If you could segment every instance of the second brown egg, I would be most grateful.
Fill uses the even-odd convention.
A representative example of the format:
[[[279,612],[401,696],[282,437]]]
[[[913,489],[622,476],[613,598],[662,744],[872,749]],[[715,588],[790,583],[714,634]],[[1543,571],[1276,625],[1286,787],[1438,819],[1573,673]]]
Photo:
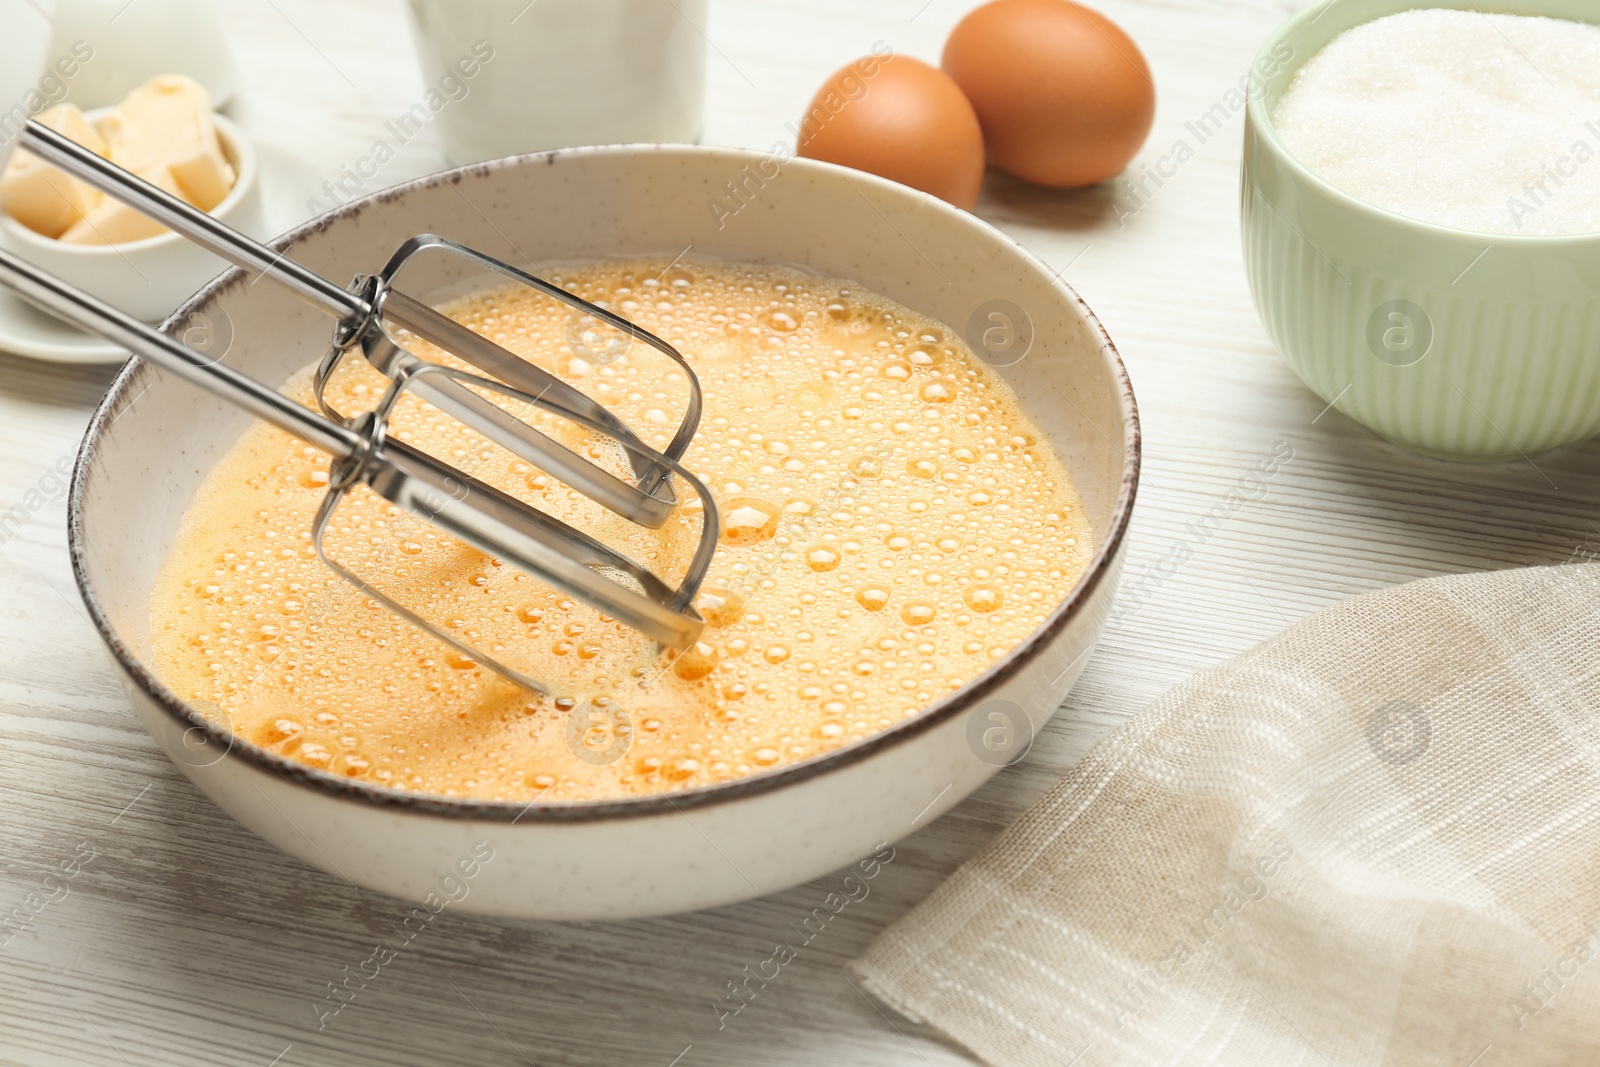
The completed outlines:
[[[981,121],[990,164],[1016,177],[1050,187],[1080,187],[1106,180],[1122,170],[1143,145],[1155,115],[1155,88],[1147,62],[1130,36],[1101,14],[1072,0],[992,0],[969,13],[953,30],[944,49],[942,67],[963,90]]]
[[[976,202],[984,173],[984,143],[977,116],[962,90],[941,70],[908,56],[867,56],[835,72],[819,90],[802,119],[798,148],[800,156],[852,167],[906,184],[967,210]]]

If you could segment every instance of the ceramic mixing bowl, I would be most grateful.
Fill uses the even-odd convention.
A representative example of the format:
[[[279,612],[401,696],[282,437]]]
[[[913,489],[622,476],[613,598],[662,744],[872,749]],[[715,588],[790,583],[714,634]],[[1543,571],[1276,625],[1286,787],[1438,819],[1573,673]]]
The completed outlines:
[[[209,721],[170,692],[152,670],[149,606],[152,585],[198,484],[247,426],[247,416],[139,362],[125,368],[94,417],[76,469],[70,504],[71,550],[82,596],[120,671],[134,707],[158,742],[201,791],[250,829],[299,859],[367,887],[419,902],[470,865],[470,891],[457,907],[494,914],[569,919],[641,916],[709,907],[781,889],[820,876],[930,822],[1023,752],[1080,674],[1110,609],[1138,475],[1139,431],[1130,382],[1112,345],[1087,306],[1042,263],[975,217],[899,185],[827,164],[710,148],[649,146],[584,149],[512,158],[428,177],[355,201],[287,235],[277,244],[327,278],[376,269],[405,236],[424,231],[444,234],[508,260],[557,262],[623,256],[694,256],[792,265],[852,279],[974,337],[1071,472],[1096,535],[1093,562],[1032,635],[971,682],[885,732],[816,758],[733,782],[651,797],[562,804],[491,803],[414,795],[377,787],[291,762]],[[198,310],[230,325],[233,341],[224,362],[267,383],[281,383],[327,348],[331,326],[321,314],[236,271],[219,278],[175,314],[168,327]],[[442,256],[414,291],[443,292],[466,282]]]
[[[1272,70],[1248,102],[1242,174],[1242,223],[1247,270],[1255,303],[1272,339],[1300,377],[1327,402],[1389,439],[1423,453],[1468,460],[1511,460],[1592,436],[1600,425],[1600,234],[1549,237],[1474,233],[1426,223],[1363,202],[1321,180],[1290,153],[1272,127],[1271,113],[1298,68],[1340,33],[1361,24],[1420,6],[1413,0],[1339,0],[1310,6],[1283,24],[1263,45],[1255,70]],[[1432,0],[1421,6],[1594,21],[1598,18],[1593,0]],[[1575,122],[1574,140],[1594,136]]]

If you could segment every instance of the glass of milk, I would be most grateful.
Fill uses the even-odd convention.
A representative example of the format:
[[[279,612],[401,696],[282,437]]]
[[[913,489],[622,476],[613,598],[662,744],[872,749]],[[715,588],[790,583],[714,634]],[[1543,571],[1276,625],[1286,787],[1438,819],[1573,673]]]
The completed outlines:
[[[51,38],[44,60],[50,64],[65,56],[89,56],[67,82],[67,100],[86,110],[116,104],[133,89],[158,74],[185,73],[206,88],[213,108],[223,108],[235,93],[237,75],[215,4],[206,0],[58,0],[54,7]]]
[[[457,164],[526,152],[579,145],[642,142],[694,142],[701,134],[704,94],[706,0],[409,0],[413,34],[426,92],[420,104],[435,115],[446,156]]]

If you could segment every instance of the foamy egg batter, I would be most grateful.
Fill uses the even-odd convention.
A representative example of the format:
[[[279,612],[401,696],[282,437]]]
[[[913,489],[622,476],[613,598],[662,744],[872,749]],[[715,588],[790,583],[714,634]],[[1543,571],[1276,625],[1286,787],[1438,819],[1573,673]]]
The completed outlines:
[[[708,622],[700,643],[675,657],[592,609],[440,533],[361,488],[340,507],[327,536],[328,553],[425,616],[551,685],[561,696],[540,698],[457,654],[336,578],[314,555],[310,525],[328,484],[328,457],[264,423],[253,426],[201,484],[151,596],[155,665],[168,687],[241,735],[301,763],[375,784],[440,796],[551,801],[617,797],[705,785],[808,759],[890,727],[973,678],[1040,624],[1082,573],[1092,554],[1091,530],[1064,468],[1001,382],[945,327],[852,284],[782,269],[706,263],[595,264],[550,272],[558,285],[629,317],[682,350],[703,384],[704,418],[684,461],[712,490],[722,516],[717,553],[697,605]],[[686,379],[655,351],[595,329],[562,304],[515,286],[486,291],[444,306],[454,318],[591,393],[658,449],[667,445],[689,394]],[[676,584],[705,514],[692,498],[661,531],[629,525],[419,401],[404,400],[391,423],[396,435],[591,532]],[[355,358],[333,379],[328,397],[344,413],[371,407],[386,381]],[[544,414],[517,413],[602,462],[615,450]],[[285,389],[310,404],[309,370]]]

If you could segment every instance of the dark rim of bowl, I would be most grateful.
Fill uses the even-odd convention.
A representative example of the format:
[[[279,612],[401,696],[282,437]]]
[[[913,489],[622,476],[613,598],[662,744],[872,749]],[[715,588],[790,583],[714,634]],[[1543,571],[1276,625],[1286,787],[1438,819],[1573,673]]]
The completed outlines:
[[[1115,510],[1088,567],[1044,622],[1003,658],[967,684],[925,707],[920,714],[840,749],[784,767],[717,784],[642,797],[551,803],[457,799],[369,784],[310,767],[267,750],[217,724],[176,697],[126,646],[109,622],[88,580],[83,530],[83,496],[89,468],[101,439],[141,365],[133,358],[121,370],[90,419],[75,465],[69,495],[68,534],[75,580],[91,620],[124,673],[185,729],[185,737],[196,732],[224,753],[218,760],[237,756],[257,769],[334,797],[433,816],[495,822],[556,823],[651,817],[732,801],[785,788],[870,757],[945,722],[1009,679],[1060,631],[1112,570],[1130,519],[1140,473],[1141,433],[1135,397],[1125,366],[1104,327],[1076,292],[1057,275],[1051,282],[1096,333],[1119,394],[1124,423],[1124,463]],[[512,168],[554,163],[559,156],[675,151],[715,153],[754,163],[768,157],[753,151],[695,146],[633,145],[566,149],[512,156],[443,171],[404,182],[341,205],[268,243],[280,253],[337,221],[416,191]],[[233,267],[196,293],[161,324],[169,334],[194,311],[246,278],[245,270]],[[984,227],[1011,244],[1038,269],[1050,275],[1050,268],[1020,244],[973,215],[969,224]],[[903,195],[911,191],[898,183],[850,170],[852,182],[874,184]],[[788,164],[844,169],[797,158]]]

